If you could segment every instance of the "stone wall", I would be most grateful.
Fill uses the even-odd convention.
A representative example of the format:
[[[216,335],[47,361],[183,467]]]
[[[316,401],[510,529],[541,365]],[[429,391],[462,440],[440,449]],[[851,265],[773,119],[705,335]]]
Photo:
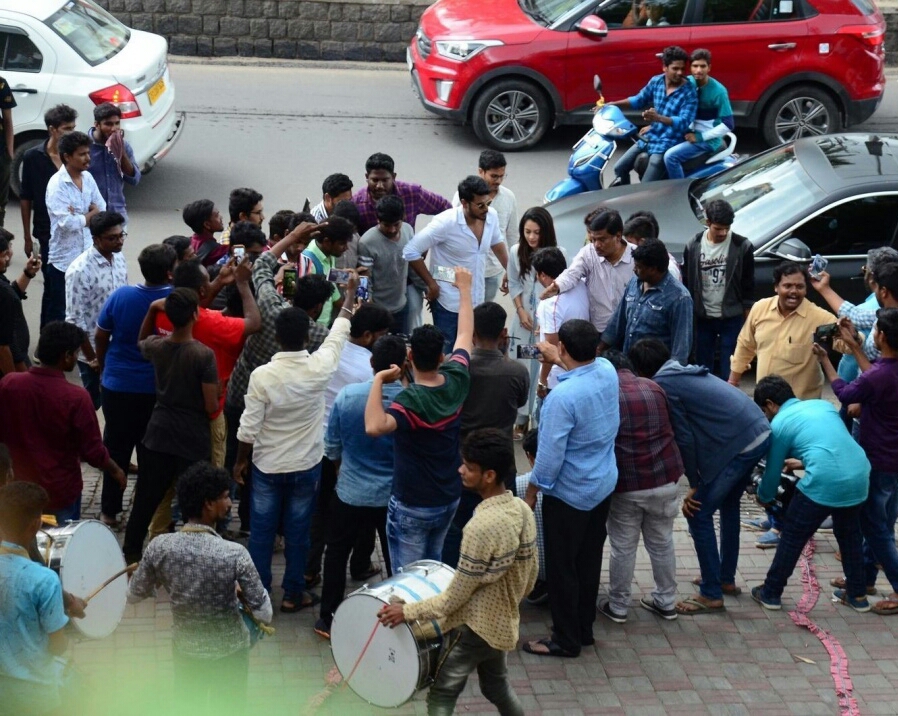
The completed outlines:
[[[882,9],[886,23],[885,47],[886,55],[885,57],[887,66],[892,67],[898,66],[898,7],[892,6],[885,6],[880,9]]]
[[[171,54],[208,57],[241,56],[264,58],[322,60],[404,61],[406,46],[416,30],[419,17],[430,3],[424,0],[98,0],[102,5],[129,27],[161,34],[169,41]]]

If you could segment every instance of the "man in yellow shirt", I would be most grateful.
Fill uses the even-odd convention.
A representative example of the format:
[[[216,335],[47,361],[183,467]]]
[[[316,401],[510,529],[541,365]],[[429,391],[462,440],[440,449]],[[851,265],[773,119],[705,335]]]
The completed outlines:
[[[806,299],[808,280],[805,268],[797,263],[783,262],[773,271],[775,296],[755,302],[738,337],[728,382],[738,387],[743,373],[748,370],[753,359],[758,358],[756,377],[757,381],[771,374],[780,375],[788,382],[799,399],[820,399],[823,386],[823,374],[812,350],[814,330],[819,326],[836,322],[836,316]]]

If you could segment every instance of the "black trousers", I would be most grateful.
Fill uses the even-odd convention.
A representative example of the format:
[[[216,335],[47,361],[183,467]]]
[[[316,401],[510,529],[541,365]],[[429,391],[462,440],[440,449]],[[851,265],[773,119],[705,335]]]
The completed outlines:
[[[383,548],[384,564],[388,576],[392,575],[386,535],[386,521],[387,507],[364,507],[349,505],[341,500],[335,491],[331,498],[324,563],[320,615],[329,629],[333,614],[342,601],[346,587],[346,570],[350,555],[362,535],[378,533]]]
[[[546,557],[546,573],[553,626],[552,639],[559,647],[578,655],[582,647],[594,643],[592,627],[596,616],[596,606],[604,545],[607,535],[606,523],[611,501],[610,496],[589,511],[578,510],[559,499],[544,494],[543,499],[543,521]]]
[[[141,458],[144,451],[142,440],[156,401],[155,393],[135,393],[114,391],[103,387],[101,394],[102,408],[105,421],[103,441],[115,463],[127,473],[133,450],[137,448],[138,464],[142,462]],[[119,485],[106,471],[103,476],[101,499],[101,512],[108,517],[116,517],[122,510],[123,489]]]

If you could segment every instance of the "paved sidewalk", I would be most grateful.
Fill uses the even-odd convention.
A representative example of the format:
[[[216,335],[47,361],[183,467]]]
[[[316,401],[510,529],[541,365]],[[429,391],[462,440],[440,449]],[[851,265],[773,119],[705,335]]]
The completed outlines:
[[[509,656],[510,676],[528,714],[619,714],[627,716],[652,716],[656,714],[760,714],[774,716],[840,713],[826,649],[812,633],[793,624],[787,613],[803,595],[797,570],[784,596],[784,611],[768,613],[750,599],[747,588],[762,581],[773,554],[753,547],[755,533],[743,531],[738,584],[744,591],[740,598],[726,597],[727,612],[665,621],[638,607],[638,601],[653,585],[647,554],[640,548],[634,580],[633,603],[626,625],[615,624],[598,615],[595,627],[596,644],[574,659],[539,657],[516,651]],[[165,595],[126,609],[125,617],[113,636],[101,641],[80,641],[74,645],[74,663],[88,677],[93,704],[83,712],[97,715],[180,713],[171,691],[171,613]],[[370,706],[342,685],[326,691],[324,679],[333,666],[329,645],[311,631],[317,614],[309,611],[286,615],[275,612],[276,634],[255,646],[250,661],[249,713],[273,716],[305,714],[376,714],[389,712]],[[898,620],[856,612],[831,604],[829,580],[841,574],[833,535],[818,534],[814,559],[822,595],[809,617],[840,642],[846,656],[860,714],[895,714],[898,710]],[[697,563],[683,517],[674,524],[681,595],[694,594],[691,581],[698,573]],[[546,636],[550,621],[548,609],[522,606],[521,638]],[[457,713],[496,713],[480,694],[474,676],[459,701]],[[85,466],[84,517],[96,516],[99,509],[99,482],[97,472]],[[391,713],[426,714],[423,691],[411,702]],[[274,556],[275,585],[283,572],[283,554]],[[759,514],[759,508],[746,496],[744,513]],[[273,595],[276,608],[282,593],[278,587]],[[879,585],[883,596],[888,585],[881,576]],[[607,575],[607,549],[602,574]]]

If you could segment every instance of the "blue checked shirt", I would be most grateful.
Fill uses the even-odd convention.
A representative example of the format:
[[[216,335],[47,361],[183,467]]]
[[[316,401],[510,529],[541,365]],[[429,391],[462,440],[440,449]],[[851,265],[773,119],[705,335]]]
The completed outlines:
[[[651,128],[642,138],[647,146],[648,154],[662,154],[668,149],[683,141],[686,133],[694,122],[698,106],[698,96],[694,85],[687,81],[671,93],[667,95],[664,73],[652,78],[646,86],[636,95],[629,97],[629,102],[632,108],[642,110],[653,107],[658,113],[673,120],[671,126],[658,122],[652,123]]]
[[[874,296],[872,302],[869,297],[863,304],[856,305],[844,300],[839,308],[838,313],[839,318],[847,316],[858,330],[866,334],[862,348],[867,358],[872,362],[881,357],[881,352],[876,346],[873,338],[874,328],[877,319],[876,314],[880,307]]]

